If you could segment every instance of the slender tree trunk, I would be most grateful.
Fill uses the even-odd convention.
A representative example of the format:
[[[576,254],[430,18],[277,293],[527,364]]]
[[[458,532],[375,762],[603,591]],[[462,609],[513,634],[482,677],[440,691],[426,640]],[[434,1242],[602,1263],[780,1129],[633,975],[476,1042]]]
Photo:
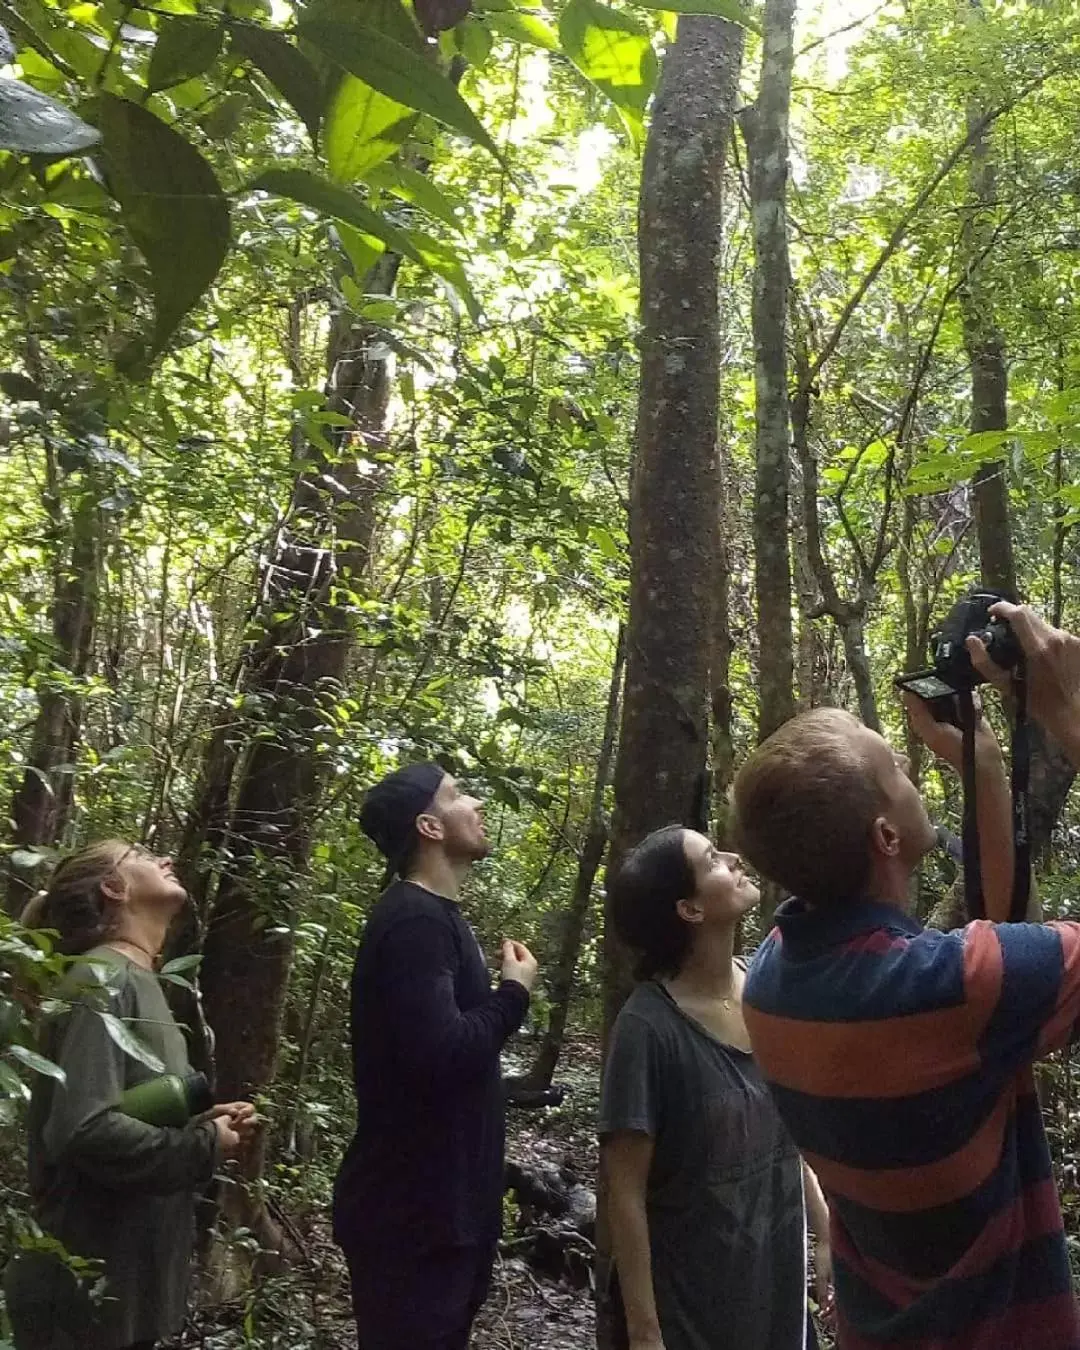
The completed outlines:
[[[66,540],[57,539],[58,556],[54,571],[54,589],[51,618],[52,640],[52,669],[38,678],[39,709],[32,733],[26,771],[11,803],[14,843],[21,848],[54,845],[61,836],[69,819],[74,793],[74,760],[82,731],[83,709],[82,687],[91,669],[103,562],[102,519],[94,476],[86,473],[76,491]],[[10,868],[7,906],[17,914],[37,887],[37,873]],[[58,499],[53,505],[58,529],[65,530]]]
[[[788,128],[794,48],[795,0],[766,0],[763,25],[764,43],[758,101],[743,111],[740,119],[747,146],[755,260],[752,305],[752,323],[755,357],[756,484],[753,512],[753,530],[759,654],[759,741],[794,715],[792,611],[792,585],[789,536],[790,423],[786,331],[790,277],[787,234],[786,195],[788,172]]]
[[[316,447],[307,449],[320,467],[300,471],[292,508],[266,576],[262,637],[245,675],[245,696],[260,703],[261,734],[250,743],[238,769],[228,839],[229,863],[222,876],[205,940],[202,979],[207,1018],[215,1033],[217,1092],[224,1099],[246,1098],[272,1082],[293,944],[287,927],[294,908],[293,893],[308,861],[313,817],[322,788],[328,744],[326,708],[339,694],[352,642],[350,620],[338,596],[359,586],[366,567],[380,476],[366,472],[372,451],[383,448],[390,387],[388,365],[384,357],[368,355],[375,334],[364,325],[352,326],[341,316],[331,329],[328,394],[333,409],[350,417],[353,427],[337,441],[335,463],[325,466]],[[367,290],[391,294],[400,260],[387,256],[368,279]],[[278,1237],[259,1203],[249,1204],[242,1218],[270,1246]],[[249,1178],[260,1177],[264,1160],[260,1153],[250,1161]]]
[[[594,884],[608,839],[604,807],[614,756],[626,652],[626,630],[621,624],[617,638],[602,737],[591,802],[574,885],[569,903],[561,918],[560,939],[555,959],[545,981],[550,1007],[547,1027],[527,1076],[528,1086],[538,1088],[550,1086],[561,1052],[573,991],[574,975],[592,900]]]
[[[666,57],[645,150],[639,216],[642,366],[630,508],[631,586],[627,638],[627,679],[615,779],[615,804],[609,872],[645,833],[674,819],[701,827],[707,812],[708,717],[720,508],[716,456],[719,369],[718,256],[721,237],[723,178],[743,48],[742,29],[714,17],[684,16]],[[604,936],[604,1023],[609,1030],[630,985],[630,963],[615,936],[608,912]],[[611,1272],[602,1176],[597,1236],[599,1272],[598,1345],[612,1343],[611,1306],[604,1293]]]
[[[996,323],[990,289],[984,280],[979,261],[986,249],[984,218],[995,202],[995,167],[983,110],[976,99],[967,108],[970,143],[970,203],[963,230],[963,244],[967,274],[959,295],[965,346],[971,367],[972,405],[970,424],[971,433],[1007,431],[1007,376],[1003,338]],[[1016,581],[1005,461],[997,460],[980,466],[973,479],[974,508],[983,585],[1015,593]],[[973,9],[980,9],[979,0],[968,0]]]
[[[869,590],[869,578],[863,577],[860,582],[860,596],[854,601],[844,600],[840,595],[824,552],[823,536],[818,507],[818,486],[817,463],[808,437],[812,393],[801,374],[793,405],[792,430],[794,443],[802,472],[801,501],[808,559],[817,585],[822,595],[821,611],[832,616],[840,632],[848,670],[854,685],[861,718],[866,725],[879,732],[881,728],[870,665],[865,648],[864,626],[867,607],[866,595]]]

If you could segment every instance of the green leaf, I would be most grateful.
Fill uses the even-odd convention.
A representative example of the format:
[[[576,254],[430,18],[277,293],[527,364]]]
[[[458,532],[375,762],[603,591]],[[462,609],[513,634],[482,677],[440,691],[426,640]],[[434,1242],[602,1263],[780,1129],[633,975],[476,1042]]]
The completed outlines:
[[[633,0],[633,3],[648,10],[673,12],[678,14],[701,15],[712,16],[725,19],[737,25],[761,33],[760,26],[737,0]]]
[[[551,51],[559,50],[559,37],[548,23],[534,15],[515,10],[502,11],[487,14],[486,21],[493,32],[507,39]]]
[[[0,148],[28,154],[57,155],[81,154],[99,142],[100,136],[96,130],[56,101],[19,81],[0,78]]]
[[[364,233],[381,240],[391,250],[425,266],[425,260],[407,233],[367,206],[353,193],[309,171],[297,169],[268,170],[251,184],[252,188],[288,198],[310,207],[323,214],[345,222]]]
[[[142,107],[106,93],[99,100],[99,123],[104,139],[106,169],[110,190],[120,203],[127,228],[149,265],[156,310],[153,351],[162,351],[178,325],[215,279],[230,245],[230,222],[227,204],[209,164],[185,138]]]
[[[343,68],[388,97],[428,115],[482,145],[498,158],[498,151],[490,136],[453,84],[429,61],[374,29],[358,23],[305,18],[300,24],[300,34]]]
[[[309,132],[313,143],[317,143],[323,110],[324,98],[317,73],[305,55],[281,33],[249,25],[234,24],[230,29],[232,49],[254,65],[294,109]]]
[[[194,953],[175,958],[163,965],[158,973],[162,975],[174,975],[197,969],[203,961],[203,956],[199,953]]]
[[[994,430],[969,434],[962,443],[962,449],[980,458],[998,458],[997,454],[1007,442],[1012,439],[1011,431]]]
[[[457,210],[462,203],[449,197],[431,181],[428,176],[403,164],[382,164],[367,173],[364,178],[367,183],[390,193],[418,206],[430,215],[442,221],[459,232],[462,228],[462,222]]]
[[[492,34],[484,24],[473,18],[467,18],[454,28],[454,41],[457,49],[471,67],[478,68],[483,66],[491,52],[493,41]]]
[[[105,1012],[98,1012],[109,1035],[116,1045],[133,1058],[147,1066],[153,1072],[159,1074],[164,1073],[165,1067],[161,1060],[135,1035],[128,1025],[113,1014]]]
[[[461,298],[474,321],[480,317],[481,308],[469,282],[460,257],[450,246],[429,235],[413,229],[410,236],[425,266],[448,283]]]
[[[656,83],[658,64],[648,33],[642,24],[593,0],[569,0],[560,19],[559,31],[563,49],[575,66],[615,104],[634,142],[641,143],[644,133],[643,122],[645,107]]]
[[[324,148],[328,166],[333,177],[342,182],[354,182],[365,177],[370,169],[396,154],[417,120],[417,115],[404,105],[387,97],[354,76],[345,74],[336,90],[325,119]]]
[[[36,1072],[52,1078],[62,1083],[66,1082],[66,1073],[61,1067],[29,1048],[17,1044],[13,1044],[7,1047],[7,1053]]]
[[[361,282],[370,269],[385,251],[385,245],[382,241],[338,220],[337,226],[340,239],[357,277]],[[342,279],[343,290],[349,302],[355,308],[362,306],[363,296],[357,288],[355,296],[345,283],[350,283],[352,288],[356,288],[356,282],[346,275]]]
[[[147,77],[147,85],[151,92],[157,92],[204,73],[213,63],[221,51],[223,36],[222,26],[187,17],[177,17],[160,21],[158,37],[150,59]]]

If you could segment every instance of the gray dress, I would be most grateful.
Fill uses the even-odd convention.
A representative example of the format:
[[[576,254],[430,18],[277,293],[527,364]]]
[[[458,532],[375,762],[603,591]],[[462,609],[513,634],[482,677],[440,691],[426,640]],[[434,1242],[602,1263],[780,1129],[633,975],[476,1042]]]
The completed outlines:
[[[602,1136],[620,1130],[645,1132],[656,1141],[646,1198],[656,1304],[666,1350],[803,1350],[806,1332],[806,1233],[800,1157],[784,1128],[751,1055],[724,1043],[682,1010],[660,983],[640,983],[625,1004],[615,1024],[602,1084],[599,1130]]]
[[[29,1113],[29,1177],[35,1217],[46,1234],[60,1241],[70,1255],[103,1262],[104,1297],[91,1303],[66,1267],[44,1251],[21,1253],[10,1262],[4,1276],[5,1295],[19,1350],[114,1350],[174,1334],[183,1322],[193,1246],[195,1192],[210,1181],[216,1160],[216,1130],[211,1123],[192,1124],[182,1129],[150,1126],[110,1109],[124,1089],[155,1075],[151,1069],[119,1048],[109,1035],[97,1006],[124,1020],[172,1074],[190,1071],[184,1039],[169,1009],[156,976],[109,949],[97,949],[87,955],[109,967],[108,990],[103,999],[72,991],[73,1010],[47,1033],[43,1051],[67,1072],[66,1086],[42,1077],[35,1085]]]

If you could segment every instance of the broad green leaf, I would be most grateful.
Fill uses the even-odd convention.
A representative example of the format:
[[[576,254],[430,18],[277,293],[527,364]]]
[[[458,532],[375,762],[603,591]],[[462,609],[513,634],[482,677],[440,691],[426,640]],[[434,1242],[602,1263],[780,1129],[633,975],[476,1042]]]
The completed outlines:
[[[545,50],[554,51],[559,49],[558,35],[548,23],[534,15],[511,9],[511,10],[491,12],[486,17],[487,24],[494,33],[510,40],[538,47]]]
[[[297,169],[268,170],[251,184],[252,188],[288,198],[310,207],[323,214],[342,221],[380,240],[393,251],[425,266],[425,260],[412,241],[410,235],[367,206],[353,193],[309,171]]]
[[[461,205],[459,201],[450,198],[424,174],[403,164],[381,164],[365,175],[366,182],[416,205],[432,216],[442,221],[459,232],[462,228],[461,218],[456,209]]]
[[[324,148],[328,166],[333,177],[342,182],[354,182],[365,177],[370,169],[395,155],[417,120],[417,115],[404,105],[387,97],[352,75],[345,73],[334,95],[326,116],[324,135]]]
[[[574,65],[614,103],[636,144],[643,140],[643,120],[645,108],[656,82],[658,65],[647,30],[637,21],[594,0],[569,0],[560,19],[559,31],[563,49]]]
[[[311,207],[381,241],[389,249],[419,264],[444,279],[458,292],[473,315],[479,314],[479,307],[470,287],[460,259],[454,251],[440,241],[418,231],[405,231],[365,205],[355,194],[305,170],[272,170],[263,174],[252,184],[253,188],[289,198]]]
[[[313,143],[317,143],[323,108],[324,98],[317,73],[303,53],[281,33],[249,25],[234,24],[231,28],[231,43],[234,51],[254,64],[294,109],[308,130]]]
[[[99,124],[104,138],[105,162],[110,189],[121,206],[126,226],[150,267],[156,312],[152,351],[161,352],[186,313],[196,304],[218,274],[230,243],[230,222],[227,204],[210,166],[187,140],[148,111],[107,93],[99,97]]]
[[[633,0],[634,4],[649,10],[674,12],[680,14],[713,16],[725,19],[739,26],[760,32],[760,26],[737,0]]]
[[[154,93],[206,72],[221,51],[223,36],[221,25],[187,17],[176,17],[161,21],[158,37],[151,56],[147,77],[147,86]]]
[[[452,30],[456,48],[471,67],[478,68],[483,66],[491,52],[493,41],[492,34],[482,22],[472,18],[466,18]]]
[[[498,151],[490,136],[453,84],[429,61],[374,29],[358,23],[305,18],[300,24],[300,34],[343,68],[388,97],[424,113],[482,145],[498,158]]]
[[[359,280],[363,281],[370,269],[385,251],[385,245],[383,241],[339,220],[336,226],[341,242]],[[347,297],[356,309],[362,299],[362,295],[357,299],[346,292]],[[343,282],[353,280],[345,275]]]
[[[198,968],[204,959],[201,953],[194,953],[175,958],[166,963],[159,971],[159,975],[170,975],[181,974]]]
[[[66,1082],[66,1073],[60,1066],[29,1048],[17,1044],[13,1044],[7,1047],[7,1053],[36,1072],[55,1079],[62,1083]]]
[[[460,297],[475,322],[479,317],[482,310],[468,280],[461,258],[450,246],[435,238],[414,229],[410,236],[425,266],[448,283]]]
[[[143,1043],[127,1024],[111,1013],[98,1012],[110,1037],[118,1047],[133,1058],[144,1064],[153,1072],[159,1074],[164,1073],[165,1067],[161,1060]]]
[[[963,450],[980,458],[995,458],[997,454],[1006,443],[1012,439],[1012,432],[995,430],[969,434],[962,443]]]
[[[100,141],[99,133],[66,108],[49,97],[18,81],[3,78],[0,82],[0,148],[30,154],[55,155],[71,155],[83,153]]]

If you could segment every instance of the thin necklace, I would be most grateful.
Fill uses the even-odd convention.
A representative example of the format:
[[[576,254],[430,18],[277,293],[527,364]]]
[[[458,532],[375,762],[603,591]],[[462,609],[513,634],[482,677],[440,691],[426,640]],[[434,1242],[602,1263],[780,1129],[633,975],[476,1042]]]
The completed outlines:
[[[159,954],[152,952],[141,944],[133,940],[125,938],[116,938],[105,945],[115,949],[120,945],[126,946],[134,949],[140,952],[150,960],[152,968],[157,962]]]

